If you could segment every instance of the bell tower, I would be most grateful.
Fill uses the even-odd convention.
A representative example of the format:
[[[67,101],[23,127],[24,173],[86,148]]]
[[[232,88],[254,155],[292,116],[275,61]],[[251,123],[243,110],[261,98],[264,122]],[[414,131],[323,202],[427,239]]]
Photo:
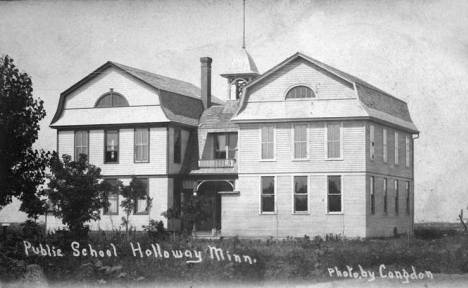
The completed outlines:
[[[241,49],[236,52],[232,59],[231,65],[226,73],[221,74],[222,77],[227,78],[228,90],[228,100],[237,100],[241,99],[244,87],[251,81],[255,78],[260,75],[258,71],[257,67],[254,61],[250,55],[247,51],[245,45],[245,0],[243,0],[243,44]]]

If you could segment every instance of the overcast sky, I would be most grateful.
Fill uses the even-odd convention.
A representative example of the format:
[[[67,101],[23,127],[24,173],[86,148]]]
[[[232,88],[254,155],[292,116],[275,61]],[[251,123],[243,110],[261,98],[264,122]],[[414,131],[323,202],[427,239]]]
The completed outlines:
[[[408,102],[412,118],[422,134],[415,144],[416,221],[455,221],[461,208],[468,208],[468,173],[468,130],[466,125],[468,118],[468,1],[261,1],[247,0],[246,17],[246,38],[247,48],[262,73],[298,51],[362,79]],[[42,122],[37,146],[48,150],[56,149],[56,132],[48,127],[56,109],[60,93],[109,60],[163,75],[187,81],[200,86],[200,57],[208,56],[213,58],[213,93],[224,100],[227,95],[226,81],[219,74],[225,72],[234,54],[242,45],[242,0],[220,1],[202,1],[188,0],[184,1],[24,2],[0,2],[0,54],[9,54],[15,61],[17,66],[32,77],[35,96],[44,100],[48,116]]]

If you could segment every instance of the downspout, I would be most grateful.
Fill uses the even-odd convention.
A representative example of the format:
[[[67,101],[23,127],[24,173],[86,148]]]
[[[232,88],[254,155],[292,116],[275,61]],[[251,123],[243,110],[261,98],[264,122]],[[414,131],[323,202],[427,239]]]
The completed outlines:
[[[419,139],[419,133],[416,134],[412,134],[416,136],[414,137],[412,137],[412,146],[413,150],[411,154],[411,167],[412,171],[413,187],[413,199],[412,204],[413,202],[412,208],[413,208],[411,212],[411,220],[410,225],[411,223],[411,230],[410,228],[411,234],[412,235],[414,235],[414,219],[415,195],[415,178],[414,173],[415,175],[414,166],[414,157],[415,151],[414,140]],[[410,200],[411,202],[411,197]]]

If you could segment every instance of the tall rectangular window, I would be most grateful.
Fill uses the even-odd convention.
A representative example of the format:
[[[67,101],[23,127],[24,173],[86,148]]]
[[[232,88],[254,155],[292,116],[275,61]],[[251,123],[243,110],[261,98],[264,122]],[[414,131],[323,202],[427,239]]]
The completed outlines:
[[[293,134],[294,132],[294,159],[306,159],[307,157],[307,125],[294,125]]]
[[[387,130],[385,129],[383,129],[383,162],[386,163],[387,163],[388,152],[387,141]]]
[[[74,148],[75,154],[74,158],[76,162],[79,158],[79,155],[82,154],[88,155],[88,151],[89,147],[88,143],[89,137],[88,131],[75,131],[75,137],[74,142],[75,150]]]
[[[328,213],[333,212],[342,212],[342,197],[341,180],[341,176],[328,176]]]
[[[135,162],[149,162],[149,129],[146,128],[142,129],[135,129],[134,145],[135,153],[134,151]]]
[[[109,205],[104,206],[104,214],[107,215],[118,215],[119,199],[119,194],[117,191],[114,191],[106,193],[105,198],[105,203]],[[104,181],[108,182],[110,184],[115,187],[117,184],[117,179],[105,179]]]
[[[410,140],[409,136],[406,136],[406,150],[405,157],[406,167],[410,167]]]
[[[261,213],[270,213],[275,212],[275,177],[273,176],[262,176],[261,179]]]
[[[174,133],[173,137],[174,145],[173,150],[174,148],[174,157],[173,159],[174,163],[181,164],[181,155],[182,153],[181,149],[182,145],[181,140],[182,142],[181,135],[181,129],[177,128],[174,128]]]
[[[148,179],[139,179],[143,184],[145,186],[146,192],[146,198],[143,198],[143,197],[135,199],[135,204],[134,213],[137,214],[149,214],[148,204],[149,198],[149,183]]]
[[[328,123],[327,126],[327,157],[330,158],[340,158],[341,156],[341,124],[339,123]]]
[[[374,126],[372,125],[370,125],[370,159],[373,160],[374,160],[375,154],[375,143]]]
[[[387,184],[387,180],[388,179],[384,178],[383,185],[383,192],[384,196],[383,194],[384,200],[383,198],[384,202],[383,200],[384,208],[383,206],[384,210],[384,214],[387,214],[388,209],[387,194],[387,190],[388,186]]]
[[[261,128],[261,159],[274,159],[274,127],[272,126],[266,126]]]
[[[394,147],[395,165],[398,165],[399,163],[399,139],[398,132],[395,131],[394,138],[395,142]]]
[[[214,159],[235,159],[235,155],[237,150],[237,133],[224,133],[222,134],[216,134],[214,135],[215,147]]]
[[[398,180],[396,180],[394,181],[395,191],[395,214],[398,215],[399,211],[399,191]]]
[[[406,183],[406,211],[409,216],[410,214],[410,183],[408,180]]]
[[[106,130],[105,133],[105,144],[106,142],[105,151],[105,163],[118,163],[119,159],[119,130]]]
[[[374,176],[371,176],[370,179],[370,212],[371,214],[375,214],[375,191]]]
[[[293,177],[294,189],[294,213],[307,212],[308,212],[308,178],[307,176],[295,176]]]

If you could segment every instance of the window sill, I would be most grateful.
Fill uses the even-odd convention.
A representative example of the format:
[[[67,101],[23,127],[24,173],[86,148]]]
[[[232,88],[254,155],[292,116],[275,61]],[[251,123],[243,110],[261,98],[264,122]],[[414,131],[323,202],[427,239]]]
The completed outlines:
[[[135,216],[139,216],[144,215],[142,216],[146,215],[150,215],[149,214],[148,212],[143,212],[145,213],[136,213],[132,214]]]
[[[292,215],[309,215],[312,214],[308,211],[301,211],[303,212],[299,211],[297,212],[292,212]]]
[[[134,161],[135,164],[140,164],[151,163],[149,161]]]
[[[307,158],[302,158],[294,159],[293,157],[292,161],[295,162],[308,162],[311,160]]]
[[[274,159],[260,159],[259,162],[275,162],[278,160]]]
[[[119,162],[104,162],[104,164],[119,164]]]
[[[326,215],[344,215],[344,212],[327,212]]]
[[[327,158],[324,160],[329,161],[342,161],[345,159],[342,157],[340,158]]]
[[[259,215],[277,215],[277,212],[260,212]]]

